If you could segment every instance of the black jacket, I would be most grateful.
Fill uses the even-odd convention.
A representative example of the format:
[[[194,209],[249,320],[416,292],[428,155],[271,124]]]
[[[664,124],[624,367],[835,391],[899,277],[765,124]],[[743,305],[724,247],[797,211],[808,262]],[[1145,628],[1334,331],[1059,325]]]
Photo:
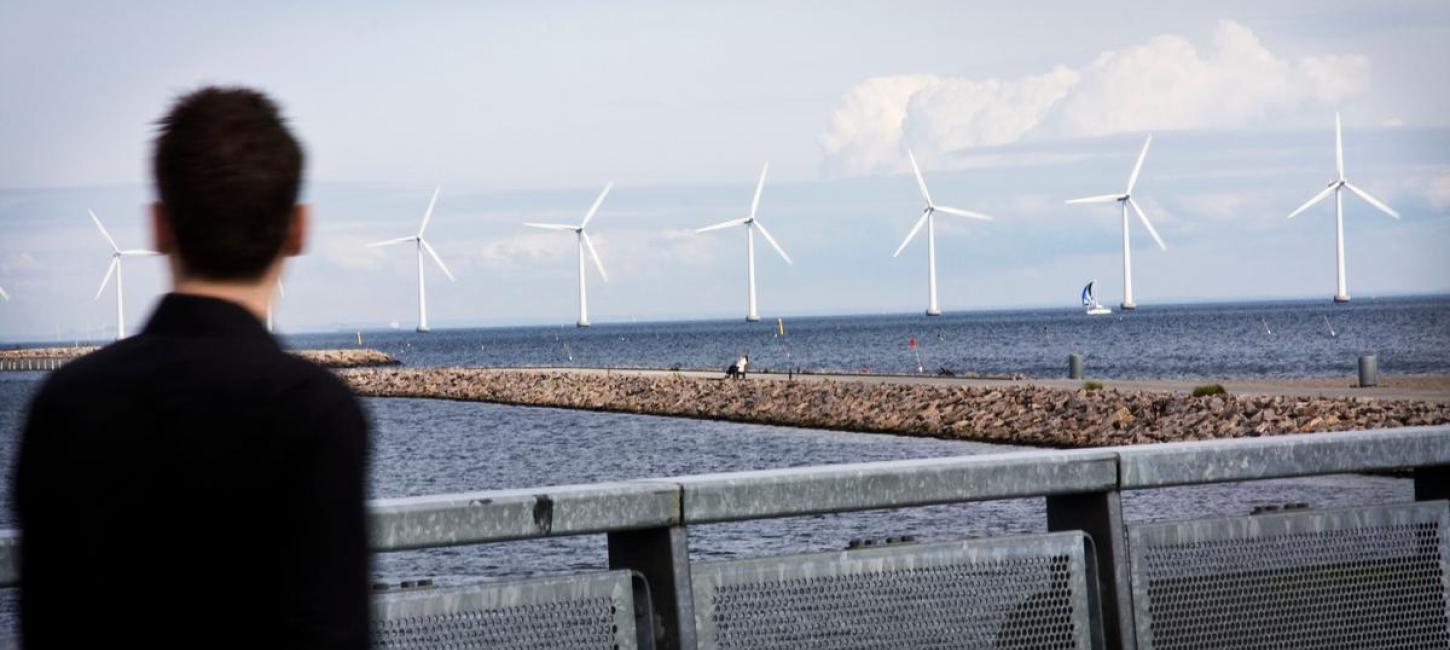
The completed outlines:
[[[282,351],[254,316],[235,303],[172,293],[164,297],[143,332],[55,370],[35,397],[27,418],[13,489],[21,532],[21,636],[26,647],[296,647],[363,648],[369,644],[368,562],[364,507],[367,446],[366,422],[351,392],[331,373]]]

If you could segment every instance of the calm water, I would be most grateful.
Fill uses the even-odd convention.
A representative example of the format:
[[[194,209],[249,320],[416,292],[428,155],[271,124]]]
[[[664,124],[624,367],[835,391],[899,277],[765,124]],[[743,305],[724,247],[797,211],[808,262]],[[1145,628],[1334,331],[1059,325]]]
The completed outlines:
[[[759,367],[845,371],[914,372],[918,362],[930,373],[944,366],[952,371],[1054,377],[1064,373],[1068,353],[1084,354],[1090,374],[1114,378],[1236,377],[1297,377],[1353,374],[1360,353],[1377,353],[1382,372],[1404,374],[1450,372],[1450,297],[1360,300],[1344,306],[1327,301],[1146,307],[1131,313],[1089,318],[1076,310],[1003,311],[950,314],[935,318],[911,315],[787,319],[783,338],[776,322],[713,321],[608,325],[437,330],[423,337],[410,331],[364,332],[365,344],[385,351],[411,365],[651,367],[722,368],[743,352]],[[295,347],[351,347],[356,335],[347,333],[287,337]],[[915,351],[907,346],[912,338],[919,342]]]
[[[427,336],[396,332],[366,334],[368,343],[415,365],[458,365],[716,366],[743,350],[762,366],[909,371],[917,364],[904,344],[911,336],[921,341],[922,365],[992,373],[1058,374],[1068,351],[1084,352],[1096,373],[1113,376],[1164,377],[1204,375],[1306,376],[1351,373],[1358,352],[1377,352],[1385,372],[1450,372],[1450,298],[1355,303],[1338,307],[1315,303],[1145,308],[1129,316],[1093,319],[1063,311],[1013,312],[945,316],[794,319],[786,323],[788,349],[775,334],[775,325],[716,322],[598,326],[588,329],[536,328],[437,331]],[[512,487],[530,487],[722,471],[985,453],[1011,448],[986,444],[691,420],[416,399],[366,399],[374,426],[373,495],[384,497]],[[692,555],[703,559],[843,548],[851,539],[909,534],[928,541],[1044,530],[1042,499],[1021,500],[703,526],[691,530]],[[1412,492],[1409,481],[1381,477],[1337,476],[1125,494],[1127,515],[1138,520],[1245,514],[1259,504],[1306,502],[1316,507],[1409,500]],[[431,577],[442,583],[600,568],[606,564],[603,536],[384,554],[374,570],[380,580]],[[0,373],[0,469],[8,479],[26,401],[43,376],[37,373]],[[289,340],[296,346],[343,346],[350,335],[304,335]],[[0,590],[0,637],[13,621],[14,590]],[[12,526],[7,483],[0,490],[0,527]],[[1323,317],[1327,315],[1338,336],[1329,337]]]

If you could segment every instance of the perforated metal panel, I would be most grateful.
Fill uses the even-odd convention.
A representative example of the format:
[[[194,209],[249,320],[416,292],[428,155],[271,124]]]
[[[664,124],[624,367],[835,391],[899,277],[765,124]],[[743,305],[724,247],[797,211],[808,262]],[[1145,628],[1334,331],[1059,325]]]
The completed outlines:
[[[1089,569],[1085,535],[1075,532],[928,545],[909,544],[871,549],[693,565],[691,570],[699,647],[724,650],[1004,648],[1025,650],[1091,648],[1096,637],[1096,592],[1087,590]]]
[[[641,580],[634,580],[631,571],[613,571],[575,576],[449,588],[413,590],[379,596],[374,599],[375,647],[387,649],[482,648],[509,650],[603,650],[649,648],[649,638],[637,639],[636,617],[648,622],[648,597]]]
[[[1286,513],[1213,520],[1129,525],[1129,543],[1135,617],[1141,649],[1436,649],[1450,648],[1450,607],[1447,556],[1450,552],[1450,511],[1443,502]]]

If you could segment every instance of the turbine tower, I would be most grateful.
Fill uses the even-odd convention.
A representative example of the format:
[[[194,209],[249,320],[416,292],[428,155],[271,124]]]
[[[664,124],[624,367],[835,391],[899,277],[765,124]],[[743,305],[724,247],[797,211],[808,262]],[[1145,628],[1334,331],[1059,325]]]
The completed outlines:
[[[1144,213],[1132,197],[1132,192],[1140,172],[1152,139],[1151,134],[1146,140],[1129,178],[1124,193],[1103,195],[1067,200],[1067,204],[1119,202],[1121,211],[1124,279],[1124,297],[1121,309],[1132,310],[1137,308],[1133,298],[1130,236],[1128,211],[1131,207],[1160,248],[1166,252],[1166,246]]]
[[[929,299],[926,314],[930,316],[937,316],[941,314],[938,301],[934,215],[938,211],[967,218],[990,221],[992,217],[984,214],[935,204],[930,197],[926,184],[912,153],[909,149],[908,154],[925,205],[920,217],[893,255],[897,258],[925,225],[927,230],[928,287]]]
[[[585,255],[586,249],[602,279],[607,283],[607,275],[594,247],[585,230],[612,188],[611,181],[604,188],[578,225],[531,223],[524,223],[525,226],[549,230],[570,231],[576,234],[578,251],[579,305],[578,327],[588,327],[590,323],[588,318]]]
[[[87,211],[105,239],[112,249],[111,260],[106,273],[94,299],[98,300],[107,286],[113,273],[116,279],[117,315],[117,334],[116,339],[120,340],[126,337],[124,311],[122,266],[122,258],[134,256],[146,256],[159,255],[155,251],[140,249],[121,250],[92,210]]]
[[[1335,149],[1336,179],[1331,181],[1326,188],[1311,198],[1288,215],[1290,220],[1333,193],[1335,198],[1336,236],[1336,267],[1337,277],[1336,292],[1333,297],[1334,303],[1346,303],[1350,300],[1347,290],[1344,245],[1343,208],[1341,191],[1346,188],[1374,207],[1397,220],[1400,218],[1398,213],[1362,189],[1347,181],[1344,170],[1340,116],[1336,112],[1335,121]]]
[[[756,322],[760,320],[757,307],[754,234],[757,229],[766,240],[789,265],[793,262],[790,258],[761,222],[757,221],[757,213],[763,187],[768,170],[768,162],[762,170],[751,205],[750,211],[748,216],[723,222],[698,229],[697,234],[742,225],[746,226],[747,238],[748,280],[748,308],[746,318],[746,322]]]
[[[278,298],[285,298],[285,289],[279,277],[276,286],[277,291],[275,296],[269,296],[266,309],[266,327],[269,332],[275,332],[274,313],[274,304]]]
[[[419,313],[417,332],[424,333],[429,331],[427,319],[424,267],[424,251],[430,256],[450,281],[455,281],[454,277],[436,252],[426,240],[424,234],[428,225],[441,188],[439,185],[435,190],[423,217],[420,227],[416,235],[367,244],[368,247],[378,247],[409,242],[416,242]]]

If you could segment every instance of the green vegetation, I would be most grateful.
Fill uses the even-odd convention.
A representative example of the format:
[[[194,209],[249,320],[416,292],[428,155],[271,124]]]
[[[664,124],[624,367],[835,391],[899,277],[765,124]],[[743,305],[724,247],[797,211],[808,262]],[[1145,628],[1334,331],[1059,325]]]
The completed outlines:
[[[1085,381],[1082,385],[1082,389],[1086,391],[1095,391],[1103,389],[1104,385],[1100,382],[1096,381]]]
[[[1222,395],[1227,393],[1226,389],[1221,384],[1210,384],[1208,385],[1202,385],[1195,388],[1192,393],[1192,397],[1199,397],[1217,395]]]

